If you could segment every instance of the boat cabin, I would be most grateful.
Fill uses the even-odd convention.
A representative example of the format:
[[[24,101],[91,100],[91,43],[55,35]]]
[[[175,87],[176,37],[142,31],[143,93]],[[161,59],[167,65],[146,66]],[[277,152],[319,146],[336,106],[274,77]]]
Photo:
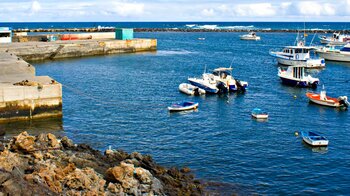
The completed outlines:
[[[299,46],[288,46],[290,47],[285,47],[282,52],[281,55],[283,55],[290,58],[297,60],[305,60],[310,58],[310,51],[314,50],[314,48],[313,47]]]
[[[303,79],[305,74],[305,72],[304,74],[305,68],[302,66],[291,66],[286,69],[288,70],[283,70],[287,72],[287,75],[294,77],[292,78]]]
[[[0,27],[0,43],[11,43],[12,41],[12,31],[10,27]]]
[[[232,75],[232,68],[218,68],[213,70],[213,75],[218,76],[223,79],[226,79],[226,77]]]

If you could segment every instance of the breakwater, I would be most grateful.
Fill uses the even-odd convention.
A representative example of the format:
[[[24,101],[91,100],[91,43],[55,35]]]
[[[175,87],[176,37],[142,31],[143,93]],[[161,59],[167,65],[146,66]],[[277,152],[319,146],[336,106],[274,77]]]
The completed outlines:
[[[198,28],[134,28],[134,32],[245,32],[249,31],[262,32],[284,32],[295,33],[299,31],[305,31],[303,30],[299,29],[220,29],[216,28],[212,29]],[[45,33],[54,32],[113,32],[116,30],[114,29],[109,29],[87,28],[57,28],[43,29],[39,28],[41,29],[18,29],[12,30],[16,33],[21,32],[47,32]],[[346,34],[350,33],[350,29],[327,29],[329,30],[323,29],[308,29],[304,32],[309,33],[328,33],[341,32],[345,34]]]

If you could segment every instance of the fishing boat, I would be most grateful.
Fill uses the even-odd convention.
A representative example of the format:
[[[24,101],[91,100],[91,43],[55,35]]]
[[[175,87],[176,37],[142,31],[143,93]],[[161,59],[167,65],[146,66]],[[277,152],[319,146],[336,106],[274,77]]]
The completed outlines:
[[[251,115],[253,118],[260,119],[267,119],[268,117],[268,113],[262,110],[263,109],[256,108],[252,110]]]
[[[319,94],[308,92],[307,91],[306,95],[309,99],[310,102],[324,106],[342,108],[347,109],[349,106],[350,105],[348,101],[347,96],[341,96],[337,98],[333,98],[326,95],[326,92],[323,88],[320,94]]]
[[[245,92],[249,85],[248,82],[244,81],[239,81],[241,80],[236,79],[232,76],[232,72],[233,68],[232,67],[226,68],[228,67],[221,67],[213,70],[212,74],[214,79],[215,80],[224,84],[226,84],[226,87],[228,87],[230,92],[241,91]]]
[[[196,95],[194,96],[202,95],[206,93],[206,91],[196,86],[186,83],[183,83],[179,85],[179,91],[183,93],[189,95],[193,95],[191,96]]]
[[[349,43],[342,47],[343,48],[338,49],[333,45],[329,45],[325,47],[323,47],[317,50],[316,53],[321,57],[327,60],[345,62],[350,62],[350,43]]]
[[[282,83],[287,85],[305,88],[305,87],[309,87],[316,88],[319,83],[319,79],[317,78],[315,78],[310,75],[305,76],[305,68],[302,66],[290,66],[285,70],[280,67],[278,69],[278,75],[282,81]]]
[[[240,36],[240,39],[243,40],[251,40],[256,41],[261,39],[259,35],[258,37],[255,32],[250,32],[250,33],[243,35]]]
[[[318,147],[321,146],[327,146],[329,142],[326,137],[320,135],[314,132],[308,131],[302,131],[301,134],[304,142],[312,146]]]
[[[197,102],[193,102],[185,101],[183,102],[179,102],[181,103],[172,104],[169,108],[168,106],[168,110],[171,112],[182,111],[188,110],[192,110],[197,108],[199,104]]]
[[[336,32],[330,37],[324,36],[320,36],[319,38],[321,43],[324,44],[340,45],[344,45],[348,43],[350,43],[350,36],[348,35],[343,35],[339,33],[336,33]]]
[[[325,61],[323,58],[311,57],[310,53],[317,48],[313,47],[305,46],[302,43],[301,45],[293,46],[289,46],[285,47],[282,51],[270,51],[270,55],[276,58],[279,64],[285,65],[288,66],[296,66],[296,65],[305,67],[306,68],[324,68],[325,66]]]

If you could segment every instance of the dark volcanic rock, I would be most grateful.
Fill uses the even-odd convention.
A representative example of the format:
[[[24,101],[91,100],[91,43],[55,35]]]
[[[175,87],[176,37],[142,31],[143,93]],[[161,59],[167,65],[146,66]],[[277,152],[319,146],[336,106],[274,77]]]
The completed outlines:
[[[99,151],[93,149],[89,146],[85,144],[76,145],[69,138],[65,137],[60,140],[56,138],[53,134],[41,134],[38,136],[32,136],[25,132],[23,132],[9,141],[9,143],[0,145],[0,182],[0,194],[19,195],[126,195],[203,195],[203,189],[202,185],[194,181],[189,169],[183,169],[179,170],[175,168],[168,169],[156,164],[150,155],[142,155],[136,152],[129,154],[121,150],[116,151],[112,150],[108,150],[103,154]]]

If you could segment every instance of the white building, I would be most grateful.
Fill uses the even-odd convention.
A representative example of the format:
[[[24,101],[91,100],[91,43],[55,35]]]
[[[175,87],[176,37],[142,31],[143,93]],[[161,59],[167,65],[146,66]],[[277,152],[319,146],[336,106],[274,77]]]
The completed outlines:
[[[10,27],[0,27],[0,43],[11,43],[12,41],[12,31]]]

